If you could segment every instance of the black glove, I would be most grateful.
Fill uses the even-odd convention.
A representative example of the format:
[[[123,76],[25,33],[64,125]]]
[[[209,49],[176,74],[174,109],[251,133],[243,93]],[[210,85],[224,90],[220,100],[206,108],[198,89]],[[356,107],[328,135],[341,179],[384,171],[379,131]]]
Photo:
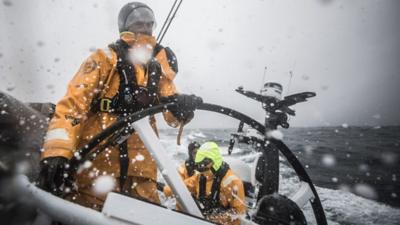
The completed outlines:
[[[46,158],[41,161],[40,163],[41,171],[40,169],[39,180],[39,187],[56,195],[59,195],[63,192],[60,188],[64,182],[64,176],[66,164],[68,163],[68,159],[63,157],[49,157],[51,158]]]
[[[167,186],[163,183],[159,182],[156,183],[157,190],[163,192],[164,191],[164,187]]]
[[[194,112],[197,107],[198,106],[203,103],[203,102],[202,98],[194,95],[180,94],[175,96],[174,95],[174,100],[177,104],[176,108],[171,110],[172,113],[180,122],[187,123],[194,117]]]
[[[191,142],[188,146],[188,153],[194,152],[193,151],[198,149],[200,148],[200,144],[198,142],[195,141]]]

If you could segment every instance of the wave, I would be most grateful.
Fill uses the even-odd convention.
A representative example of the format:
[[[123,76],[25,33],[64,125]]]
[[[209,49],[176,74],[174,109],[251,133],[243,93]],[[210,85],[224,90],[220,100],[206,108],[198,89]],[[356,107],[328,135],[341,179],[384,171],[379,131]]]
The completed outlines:
[[[316,186],[320,198],[326,214],[329,225],[354,225],[358,224],[369,225],[375,224],[386,225],[400,224],[400,209],[372,200],[356,195],[345,190],[338,190]],[[177,147],[175,140],[176,136],[173,132],[161,132],[161,141],[168,153],[175,161],[178,166],[187,156],[186,146],[190,141],[195,140],[205,141],[209,137],[211,141],[217,139],[221,144],[222,152],[225,157],[228,155],[227,148],[227,141],[222,138],[218,130],[213,131],[207,130],[207,132],[201,132],[195,131],[183,136],[182,145]],[[279,192],[288,196],[296,191],[300,186],[300,182],[294,171],[284,163],[280,164],[280,187]],[[242,146],[240,147],[235,147],[233,153],[230,157],[234,157],[243,161],[251,167],[258,153],[249,150],[248,147]],[[309,224],[316,224],[311,206],[308,202],[303,209]],[[325,151],[334,151],[329,147],[319,147]],[[304,148],[300,144],[294,149],[298,150]],[[195,139],[193,134],[200,134]],[[285,162],[284,158],[280,158],[281,162]]]

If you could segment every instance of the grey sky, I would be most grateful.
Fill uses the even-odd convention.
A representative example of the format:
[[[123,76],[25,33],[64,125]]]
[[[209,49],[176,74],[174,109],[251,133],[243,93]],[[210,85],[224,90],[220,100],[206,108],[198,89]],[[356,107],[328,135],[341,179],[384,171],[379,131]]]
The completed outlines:
[[[299,0],[295,1],[283,0],[211,0],[195,1],[185,0],[163,43],[173,48],[179,58],[180,72],[175,81],[181,92],[199,94],[207,102],[220,104],[239,110],[262,121],[264,113],[259,104],[232,91],[241,84],[246,89],[258,91],[262,84],[264,66],[268,67],[267,80],[280,81],[285,87],[289,80],[289,71],[293,71],[294,76],[292,80],[289,93],[304,91],[317,91],[317,97],[295,107],[298,115],[290,120],[293,126],[340,125],[344,123],[351,125],[400,125],[400,105],[398,100],[400,80],[399,64],[400,52],[400,31],[398,27],[400,0]],[[117,19],[118,10],[126,1],[59,1],[41,0],[35,1],[3,0],[0,9],[0,80],[0,90],[5,91],[24,101],[56,101],[64,94],[67,83],[93,48],[103,48],[118,38]],[[232,122],[210,114],[199,113],[193,125],[209,127],[234,126]],[[155,10],[159,30],[173,0],[144,1]]]

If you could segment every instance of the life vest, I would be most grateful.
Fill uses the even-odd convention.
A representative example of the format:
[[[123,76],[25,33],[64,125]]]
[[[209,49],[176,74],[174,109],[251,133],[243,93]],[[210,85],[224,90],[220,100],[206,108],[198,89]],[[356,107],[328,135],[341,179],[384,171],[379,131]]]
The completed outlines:
[[[162,71],[160,64],[155,60],[155,56],[162,50],[165,49],[169,64],[174,71],[178,73],[178,69],[175,55],[169,47],[164,48],[163,46],[157,43],[152,54],[152,58],[145,67],[145,72],[148,75],[147,86],[137,85],[134,65],[127,58],[129,46],[126,42],[120,39],[108,46],[115,51],[117,55],[117,63],[116,67],[118,72],[120,82],[118,90],[115,96],[111,98],[102,98],[94,100],[91,109],[92,112],[99,112],[97,111],[112,113],[119,115],[125,115],[143,110],[155,104],[158,98],[159,83]]]
[[[229,170],[229,166],[227,163],[223,162],[220,169],[219,170],[215,172],[213,170],[214,176],[213,181],[211,189],[211,194],[207,196],[206,193],[206,187],[207,179],[204,175],[200,175],[199,184],[199,195],[197,200],[199,204],[201,210],[204,215],[216,213],[226,210],[226,209],[227,208],[220,204],[220,189],[222,180],[228,171]]]
[[[145,67],[145,72],[148,78],[147,82],[147,86],[142,86],[137,83],[134,65],[127,59],[129,46],[126,42],[120,39],[108,46],[115,51],[117,55],[117,63],[116,67],[120,81],[117,93],[113,98],[101,98],[93,100],[91,111],[95,113],[100,111],[101,112],[112,113],[117,114],[120,118],[129,114],[137,112],[150,107],[155,104],[158,98],[159,81],[162,74],[162,70],[160,64],[154,59],[162,49],[165,49],[169,64],[174,71],[178,72],[176,57],[172,51],[168,47],[166,48],[157,43],[153,50],[152,57]],[[120,187],[122,191],[128,172],[129,162],[127,140],[119,144],[120,182]]]

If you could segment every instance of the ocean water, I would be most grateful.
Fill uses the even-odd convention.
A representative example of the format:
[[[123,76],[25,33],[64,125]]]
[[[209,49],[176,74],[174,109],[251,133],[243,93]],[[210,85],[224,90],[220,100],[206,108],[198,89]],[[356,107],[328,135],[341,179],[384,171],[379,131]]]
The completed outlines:
[[[287,144],[305,167],[315,185],[325,211],[329,225],[400,225],[400,206],[399,199],[400,183],[398,179],[400,175],[400,127],[345,127],[291,128],[287,130],[281,130],[283,137],[283,142]],[[241,160],[251,166],[256,158],[257,154],[252,147],[245,144],[236,144],[231,156],[227,152],[230,135],[235,129],[185,129],[180,146],[176,144],[177,129],[172,129],[160,130],[160,141],[178,166],[187,156],[187,146],[191,140],[195,140],[200,142],[211,141],[217,142],[222,148],[224,157],[233,157]],[[299,179],[283,157],[281,156],[279,192],[288,196],[296,192],[300,185]],[[310,225],[316,224],[310,204],[307,204],[302,208]],[[20,158],[32,159],[33,155],[24,153],[23,156],[14,156],[12,148],[3,150],[7,159]],[[2,215],[2,210],[0,206],[0,219]],[[10,215],[14,216],[17,214],[6,212]],[[26,213],[19,215],[26,218]],[[32,167],[29,171],[36,171]]]
[[[343,224],[347,225],[356,224],[374,224],[389,225],[400,224],[400,204],[399,200],[400,188],[400,183],[398,179],[400,175],[400,127],[342,127],[291,128],[287,130],[282,130],[283,140],[295,154],[304,166],[316,186],[328,220],[328,224]],[[161,130],[160,140],[178,166],[187,156],[186,145],[193,140],[202,142],[211,140],[217,142],[223,150],[223,156],[241,159],[249,165],[252,165],[257,154],[251,147],[245,144],[236,144],[233,153],[229,156],[227,152],[230,134],[234,129],[207,129],[185,130],[182,139],[182,146],[176,146],[176,138],[177,130]],[[288,195],[295,192],[299,186],[299,181],[295,173],[290,167],[283,157],[281,157],[280,176],[280,193]],[[310,204],[308,204],[303,208],[309,224],[316,224]]]

